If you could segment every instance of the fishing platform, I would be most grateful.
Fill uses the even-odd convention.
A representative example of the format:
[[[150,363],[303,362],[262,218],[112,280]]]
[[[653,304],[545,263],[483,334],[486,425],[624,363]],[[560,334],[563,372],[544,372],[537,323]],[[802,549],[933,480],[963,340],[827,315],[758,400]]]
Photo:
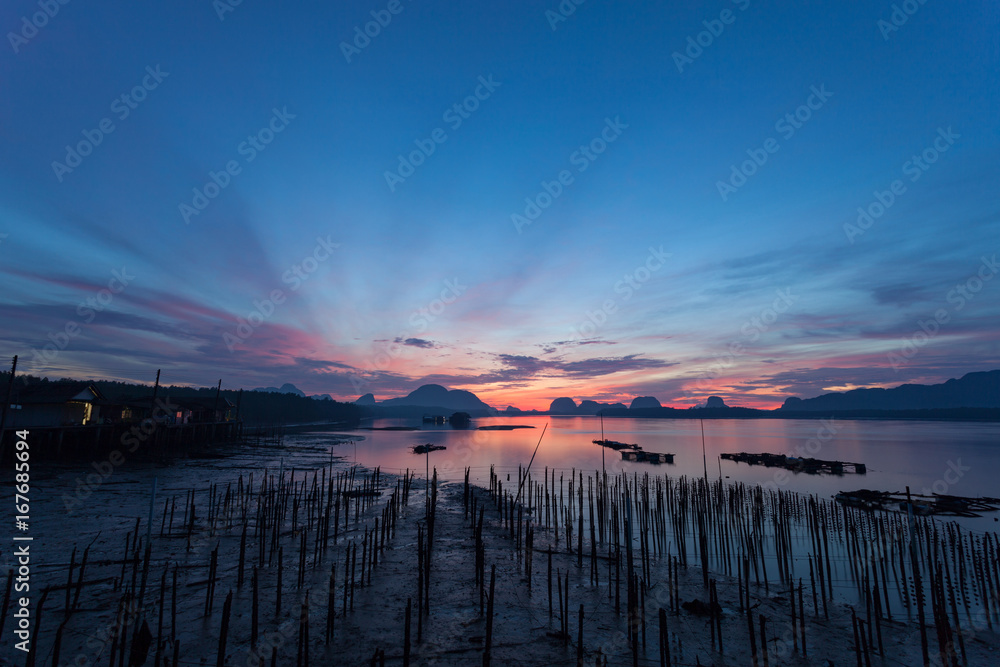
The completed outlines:
[[[789,456],[781,454],[757,453],[721,453],[720,458],[731,461],[746,463],[750,465],[762,465],[766,467],[780,467],[788,470],[813,474],[825,473],[839,475],[847,473],[866,474],[867,470],[866,464],[849,462],[823,460],[811,458]]]
[[[670,453],[662,453],[648,452],[640,449],[638,450],[621,451],[622,460],[652,463],[656,464],[665,463],[674,463],[674,454]]]
[[[622,460],[628,461],[652,463],[656,464],[663,463],[674,463],[674,454],[670,453],[657,453],[644,451],[638,444],[602,439],[591,441],[595,444],[621,452]]]
[[[887,492],[862,489],[855,491],[838,493],[834,498],[840,504],[861,509],[906,512],[919,516],[942,515],[972,518],[981,518],[980,512],[991,512],[1000,510],[1000,499],[984,497],[976,498],[937,494],[928,495],[897,492]]]

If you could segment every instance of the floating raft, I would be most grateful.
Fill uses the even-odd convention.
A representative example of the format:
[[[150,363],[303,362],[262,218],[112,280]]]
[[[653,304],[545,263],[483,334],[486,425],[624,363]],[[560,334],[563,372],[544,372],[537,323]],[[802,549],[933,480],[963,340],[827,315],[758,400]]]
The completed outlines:
[[[385,427],[359,427],[358,431],[359,430],[384,431],[416,431],[421,430],[417,427],[407,426],[387,426]]]
[[[640,446],[636,444],[625,443],[611,440],[593,440],[593,443],[596,444],[619,451],[624,450],[641,450]]]
[[[602,440],[593,440],[593,443],[621,452],[622,460],[657,464],[662,463],[673,463],[674,454],[670,453],[658,453],[645,451],[638,444],[626,443],[606,439]]]
[[[886,492],[861,489],[856,491],[838,493],[835,497],[836,501],[845,505],[862,509],[907,512],[911,511],[918,516],[943,515],[974,518],[982,517],[979,512],[1000,511],[1000,499],[983,497],[975,498],[935,494],[929,496],[918,494],[907,494],[899,492]]]
[[[641,450],[623,451],[621,453],[623,460],[652,463],[656,464],[663,463],[673,463],[674,454],[670,453],[661,453],[649,452]]]
[[[792,457],[780,454],[758,453],[742,453],[724,453],[720,455],[722,459],[754,465],[763,465],[767,467],[781,467],[789,470],[814,474],[827,473],[840,475],[849,472],[866,475],[867,469],[864,463],[818,460],[820,459]]]
[[[434,451],[445,450],[446,448],[445,446],[430,444],[432,443],[426,443],[428,444],[419,445],[412,447],[414,454],[426,454]]]

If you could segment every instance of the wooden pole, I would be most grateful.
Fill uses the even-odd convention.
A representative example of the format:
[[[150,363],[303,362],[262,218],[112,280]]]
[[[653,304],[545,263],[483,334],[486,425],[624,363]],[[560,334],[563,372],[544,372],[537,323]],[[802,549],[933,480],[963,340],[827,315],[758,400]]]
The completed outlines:
[[[158,369],[156,375],[153,392],[150,403],[150,418],[152,419],[155,409],[155,405],[158,395],[160,376],[161,371],[162,370]]]
[[[659,629],[660,651],[660,663],[661,667],[671,667],[671,663],[666,611],[662,606],[659,610]]]
[[[230,590],[224,603],[222,621],[220,632],[219,644],[216,667],[224,667],[225,663],[227,639],[230,617],[233,595],[232,589]]]
[[[493,622],[495,591],[495,564],[491,566],[491,575],[489,599],[488,603],[487,618],[485,648],[483,658],[483,667],[490,667],[493,633]]]

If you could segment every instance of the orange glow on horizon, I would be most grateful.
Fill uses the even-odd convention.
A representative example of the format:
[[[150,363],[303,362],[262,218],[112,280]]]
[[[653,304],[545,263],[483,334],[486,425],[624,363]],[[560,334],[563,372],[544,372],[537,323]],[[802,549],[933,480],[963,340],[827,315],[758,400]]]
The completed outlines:
[[[501,411],[510,405],[524,411],[548,411],[552,401],[561,397],[568,397],[579,403],[584,400],[593,400],[604,404],[620,402],[628,407],[633,399],[642,394],[628,394],[612,386],[594,386],[572,387],[560,386],[533,386],[522,389],[497,388],[482,386],[455,386],[450,389],[462,389],[474,393],[484,402]],[[764,410],[774,410],[781,406],[784,399],[776,399],[774,395],[757,396],[751,393],[723,389],[729,382],[720,382],[719,391],[707,392],[699,388],[675,396],[655,396],[665,408],[686,409],[705,402],[708,396],[720,395],[730,407],[743,407]]]

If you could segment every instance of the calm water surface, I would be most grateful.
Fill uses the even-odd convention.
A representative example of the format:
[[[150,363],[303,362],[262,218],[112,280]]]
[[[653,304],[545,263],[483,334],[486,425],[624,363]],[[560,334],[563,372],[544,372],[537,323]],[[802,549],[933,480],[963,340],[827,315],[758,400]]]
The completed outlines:
[[[447,426],[422,425],[413,420],[378,420],[373,426],[421,426],[420,432],[359,430],[348,433],[357,443],[335,448],[335,454],[365,466],[381,466],[387,473],[416,468],[422,474],[426,458],[409,451],[414,444],[431,443],[447,446],[447,450],[430,454],[430,462],[445,479],[461,480],[465,467],[470,467],[473,480],[486,482],[491,464],[505,474],[527,464],[547,425],[531,469],[598,470],[659,473],[674,476],[703,476],[707,467],[709,478],[765,484],[771,483],[785,489],[830,497],[838,492],[863,488],[891,491],[935,492],[955,495],[1000,497],[1000,424],[914,421],[726,420],[704,420],[705,459],[702,455],[702,423],[697,420],[604,419],[604,435],[610,439],[639,444],[647,451],[675,453],[674,464],[655,465],[622,461],[619,453],[591,443],[601,435],[601,418],[532,416],[476,419],[472,425],[525,424],[536,428],[508,431],[455,430]],[[722,452],[770,452],[867,464],[867,475],[845,474],[841,476],[792,472],[719,460]],[[296,436],[313,442],[325,436],[316,433]]]

